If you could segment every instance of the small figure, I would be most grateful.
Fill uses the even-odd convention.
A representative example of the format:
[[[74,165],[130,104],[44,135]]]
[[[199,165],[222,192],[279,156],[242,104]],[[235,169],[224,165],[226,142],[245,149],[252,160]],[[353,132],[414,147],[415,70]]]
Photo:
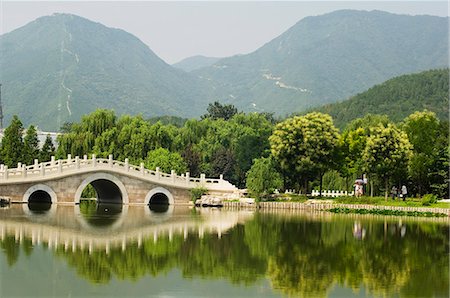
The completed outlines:
[[[405,185],[404,184],[401,188],[401,194],[404,202],[406,200],[407,196],[407,189]]]
[[[396,186],[394,185],[391,190],[392,201],[393,200],[395,200],[398,194],[398,190]]]

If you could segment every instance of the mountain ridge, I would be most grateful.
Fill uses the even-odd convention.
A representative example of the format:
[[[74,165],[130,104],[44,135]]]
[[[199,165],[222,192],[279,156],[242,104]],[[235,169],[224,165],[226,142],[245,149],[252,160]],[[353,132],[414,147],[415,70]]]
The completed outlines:
[[[99,107],[116,109],[119,114],[136,114],[141,113],[149,117],[164,114],[175,114],[186,117],[192,117],[202,112],[207,105],[206,96],[202,91],[209,87],[196,78],[170,66],[161,59],[146,45],[133,35],[121,29],[111,28],[78,16],[65,14],[58,14],[40,18],[16,30],[1,36],[1,78],[4,83],[5,115],[19,114],[25,123],[34,123],[45,129],[56,129],[65,122],[76,121],[82,115]],[[37,109],[33,111],[27,111],[26,106],[35,105]],[[191,102],[189,109],[184,109],[182,104],[187,101]]]
[[[219,61],[212,66],[195,71],[192,73],[212,82],[217,89],[222,91],[222,98],[226,98],[226,102],[235,104],[240,108],[248,111],[261,109],[279,114],[288,114],[295,110],[304,110],[313,106],[335,101],[353,95],[394,76],[448,65],[448,18],[429,16],[417,16],[399,15],[378,11],[365,11],[343,10],[329,13],[324,15],[304,18],[282,34],[250,54],[225,58]],[[417,39],[418,35],[425,39]]]

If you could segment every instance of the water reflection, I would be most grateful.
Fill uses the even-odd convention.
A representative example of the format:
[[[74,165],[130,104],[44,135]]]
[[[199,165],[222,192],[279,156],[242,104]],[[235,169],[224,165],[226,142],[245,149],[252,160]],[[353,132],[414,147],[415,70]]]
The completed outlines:
[[[226,279],[236,284],[250,285],[262,279],[268,278],[274,290],[290,296],[311,297],[323,297],[331,294],[336,285],[350,289],[355,293],[363,293],[378,296],[449,296],[449,224],[447,219],[431,219],[426,221],[366,216],[337,216],[324,213],[287,215],[258,212],[203,209],[173,208],[165,213],[158,213],[148,207],[128,208],[126,215],[117,208],[97,205],[80,208],[80,216],[85,219],[86,225],[81,225],[72,207],[60,207],[48,222],[36,225],[27,214],[20,215],[21,208],[2,209],[0,224],[1,237],[0,246],[8,261],[8,266],[13,267],[22,253],[31,256],[36,245],[48,247],[53,255],[65,261],[80,277],[93,283],[107,285],[113,280],[137,280],[166,273],[175,268],[180,269],[184,278],[199,277],[211,279]],[[8,268],[2,268],[3,272],[8,276]],[[99,225],[95,218],[102,218]],[[161,220],[155,222],[154,215]]]
[[[51,202],[29,202],[28,204],[28,208],[32,214],[45,214],[50,210],[52,206]]]
[[[123,206],[122,204],[104,203],[98,203],[95,201],[86,201],[79,204],[80,213],[91,227],[105,227],[112,226],[120,217],[122,213]]]
[[[150,203],[149,208],[152,212],[159,213],[166,213],[169,209],[169,204],[151,204]]]

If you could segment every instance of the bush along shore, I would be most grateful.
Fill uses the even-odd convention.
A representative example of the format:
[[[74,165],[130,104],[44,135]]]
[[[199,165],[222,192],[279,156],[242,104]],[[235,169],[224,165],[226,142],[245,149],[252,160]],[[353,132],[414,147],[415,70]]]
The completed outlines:
[[[426,217],[450,217],[450,208],[411,207],[363,204],[339,204],[318,200],[309,200],[305,202],[261,202],[254,204],[250,204],[243,202],[231,202],[223,201],[223,207],[230,208],[252,208],[269,209],[291,209],[304,210],[327,211],[335,213],[375,214],[384,215]]]

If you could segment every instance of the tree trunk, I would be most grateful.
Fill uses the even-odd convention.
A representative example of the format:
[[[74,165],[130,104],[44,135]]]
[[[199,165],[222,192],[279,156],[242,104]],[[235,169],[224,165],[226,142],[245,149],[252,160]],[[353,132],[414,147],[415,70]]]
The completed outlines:
[[[322,196],[322,191],[323,179],[323,175],[324,174],[320,173],[320,182],[319,195],[320,199]]]
[[[375,196],[374,195],[373,188],[373,180],[371,177],[370,182],[370,187],[371,197]]]
[[[385,201],[387,201],[388,195],[388,178],[385,178]]]

